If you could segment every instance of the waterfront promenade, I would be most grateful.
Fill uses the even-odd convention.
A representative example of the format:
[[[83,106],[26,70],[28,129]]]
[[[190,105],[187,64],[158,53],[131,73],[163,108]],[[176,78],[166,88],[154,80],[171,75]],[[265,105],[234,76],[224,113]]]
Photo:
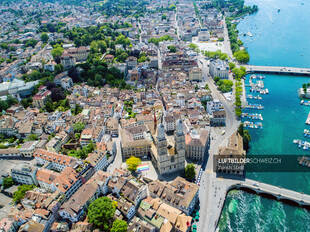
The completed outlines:
[[[247,73],[260,73],[273,74],[292,75],[310,76],[310,68],[303,68],[291,67],[265,66],[248,65],[244,65],[247,71]]]

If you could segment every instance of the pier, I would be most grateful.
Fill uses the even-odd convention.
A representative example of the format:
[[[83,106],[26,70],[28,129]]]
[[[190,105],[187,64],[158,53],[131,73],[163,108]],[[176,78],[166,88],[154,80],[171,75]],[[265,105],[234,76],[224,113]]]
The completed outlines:
[[[263,110],[264,108],[265,107],[260,104],[249,104],[245,106],[244,105],[244,109],[252,109]]]
[[[244,121],[243,123],[243,127],[246,128],[258,129],[262,129],[263,128],[263,124],[260,122],[256,122]]]
[[[310,68],[301,68],[291,67],[265,66],[246,65],[243,66],[247,69],[247,73],[255,73],[274,74],[291,75],[306,76],[310,76]]]
[[[248,118],[254,120],[259,120],[263,121],[263,118],[261,114],[253,113],[255,114],[247,113],[242,113],[241,117],[244,118]]]

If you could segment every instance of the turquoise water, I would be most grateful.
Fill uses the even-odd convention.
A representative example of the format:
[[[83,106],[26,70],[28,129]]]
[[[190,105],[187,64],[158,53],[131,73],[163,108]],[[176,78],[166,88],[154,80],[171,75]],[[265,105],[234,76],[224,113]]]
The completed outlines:
[[[290,0],[250,0],[245,3],[259,5],[259,11],[256,15],[248,16],[239,23],[238,27],[240,37],[251,56],[250,64],[263,65],[306,67],[310,68],[310,48],[309,44],[310,30],[310,22],[309,18],[310,8],[310,1]],[[249,129],[252,138],[249,156],[256,154],[310,154],[310,151],[299,150],[292,142],[294,138],[303,139],[303,130],[310,127],[305,125],[305,121],[310,110],[310,106],[301,106],[297,94],[298,89],[304,82],[310,82],[309,77],[267,75],[264,81],[265,87],[269,89],[269,95],[264,95],[261,101],[249,100],[250,103],[259,103],[264,105],[264,111],[252,111],[263,114],[263,129],[257,130]],[[289,231],[303,232],[310,231],[310,211],[298,208],[240,191],[235,191],[227,196],[220,222],[221,231]],[[268,173],[246,173],[248,178],[310,194],[310,173],[278,173],[270,172]],[[253,37],[242,36],[249,31],[253,34]]]
[[[229,193],[226,200],[226,203],[223,210],[219,224],[219,231],[258,232],[256,231],[273,232],[279,231],[284,232],[303,232],[310,231],[310,227],[309,223],[310,219],[310,215],[308,211],[304,209],[289,206],[282,203],[250,194],[246,194],[241,191],[235,191]]]

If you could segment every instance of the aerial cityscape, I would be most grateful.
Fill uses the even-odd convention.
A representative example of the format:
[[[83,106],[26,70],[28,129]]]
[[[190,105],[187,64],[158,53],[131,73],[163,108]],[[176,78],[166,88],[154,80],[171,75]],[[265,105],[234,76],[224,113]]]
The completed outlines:
[[[310,47],[307,39],[310,35],[309,3],[301,0],[51,0],[0,0],[0,232],[132,232],[310,232]]]

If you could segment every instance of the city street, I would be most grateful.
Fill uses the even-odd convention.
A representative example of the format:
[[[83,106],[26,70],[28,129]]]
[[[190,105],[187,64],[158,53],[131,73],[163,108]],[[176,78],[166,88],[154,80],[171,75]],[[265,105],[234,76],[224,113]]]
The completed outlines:
[[[229,58],[232,60],[234,59],[233,56],[231,49],[229,37],[226,23],[225,23],[224,24],[224,51],[227,55],[228,53]],[[224,17],[224,23],[225,21],[225,19]]]
[[[217,221],[215,225],[210,225],[210,222],[216,221],[215,217],[219,218],[218,217],[222,207],[225,200],[226,191],[227,187],[226,185],[227,183],[216,177],[216,175],[213,171],[213,156],[217,154],[219,147],[227,144],[229,138],[237,129],[240,123],[235,117],[234,106],[233,102],[228,102],[221,92],[219,92],[213,80],[209,74],[209,70],[207,62],[204,57],[200,57],[202,71],[205,83],[208,84],[210,90],[213,98],[219,99],[223,104],[224,108],[226,112],[226,126],[221,128],[211,128],[210,135],[210,142],[209,157],[207,163],[206,168],[201,178],[200,190],[199,194],[200,200],[200,209],[204,209],[200,211],[200,220],[198,226],[198,231],[214,231],[216,227]],[[225,129],[225,133],[223,136],[220,132]],[[204,229],[208,227],[208,230]]]
[[[116,138],[113,138],[113,141],[116,142],[117,150],[117,152],[114,160],[113,163],[110,164],[107,169],[107,172],[112,173],[113,173],[113,172],[116,168],[120,168],[122,165],[122,159],[120,143],[120,136]]]

